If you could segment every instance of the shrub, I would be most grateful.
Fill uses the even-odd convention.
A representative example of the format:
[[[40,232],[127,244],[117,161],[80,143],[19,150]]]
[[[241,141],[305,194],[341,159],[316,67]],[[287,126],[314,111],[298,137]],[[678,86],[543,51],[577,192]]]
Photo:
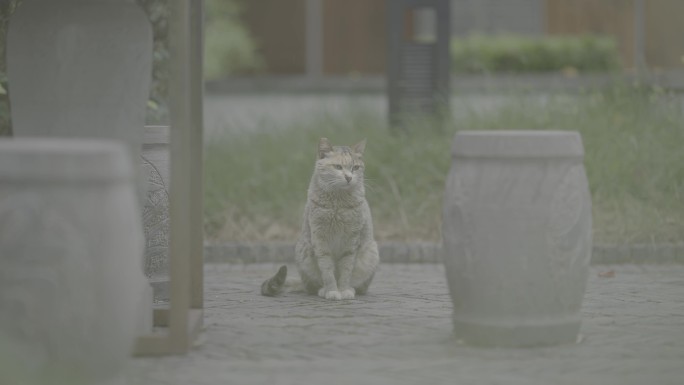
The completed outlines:
[[[248,29],[241,19],[243,7],[249,3],[242,1],[210,0],[206,2],[205,41],[205,78],[210,79],[219,78],[237,72],[245,72],[257,70],[263,67],[263,61],[257,52],[257,46]]]
[[[235,72],[260,69],[263,63],[256,53],[256,45],[249,32],[241,19],[244,0],[206,0],[204,64],[205,78],[219,78]],[[154,36],[153,78],[150,100],[148,104],[147,124],[163,124],[168,122],[168,91],[167,87],[169,59],[168,25],[169,11],[168,0],[137,0],[148,15],[153,27]]]
[[[578,37],[560,36],[530,37],[511,35],[490,36],[478,35],[472,35],[465,38],[452,38],[451,43],[452,72],[469,73],[479,73],[502,72],[514,73],[537,72],[548,72],[572,69],[585,72],[598,71],[612,71],[618,69],[620,65],[617,46],[613,38],[587,35]]]

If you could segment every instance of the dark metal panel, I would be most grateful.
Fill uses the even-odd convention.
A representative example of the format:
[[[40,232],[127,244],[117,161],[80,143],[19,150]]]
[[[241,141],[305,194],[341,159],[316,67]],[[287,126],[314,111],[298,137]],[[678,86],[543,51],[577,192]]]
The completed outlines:
[[[448,109],[450,62],[449,52],[450,20],[449,0],[387,0],[387,35],[388,39],[387,86],[390,124],[394,127],[402,126],[407,116],[436,116]],[[408,30],[413,26],[406,19],[407,14],[415,9],[433,8],[436,18],[436,40],[427,42],[414,40]]]

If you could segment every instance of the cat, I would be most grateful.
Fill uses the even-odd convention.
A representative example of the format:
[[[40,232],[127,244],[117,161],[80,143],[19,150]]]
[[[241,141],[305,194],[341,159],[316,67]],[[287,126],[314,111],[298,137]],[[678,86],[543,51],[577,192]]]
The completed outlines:
[[[365,196],[363,156],[366,144],[366,139],[352,146],[332,146],[327,138],[320,138],[318,146],[318,154],[308,191],[301,231],[295,249],[296,263],[301,283],[287,282],[287,266],[282,266],[275,275],[264,282],[261,288],[262,295],[274,296],[284,292],[287,286],[294,288],[300,285],[307,292],[329,300],[354,299],[356,295],[366,294],[380,262],[377,244],[374,239],[371,212]]]

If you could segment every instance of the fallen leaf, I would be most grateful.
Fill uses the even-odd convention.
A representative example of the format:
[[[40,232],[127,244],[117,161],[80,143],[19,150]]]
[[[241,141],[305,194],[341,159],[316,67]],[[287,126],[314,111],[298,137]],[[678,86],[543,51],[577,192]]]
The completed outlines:
[[[600,272],[599,271],[598,276],[602,278],[613,278],[615,275],[615,271],[613,270],[608,270],[610,271]]]

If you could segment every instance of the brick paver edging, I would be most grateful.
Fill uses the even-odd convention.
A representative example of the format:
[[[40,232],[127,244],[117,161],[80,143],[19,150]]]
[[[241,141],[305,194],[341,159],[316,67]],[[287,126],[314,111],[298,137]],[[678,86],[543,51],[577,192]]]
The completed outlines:
[[[580,74],[576,76],[568,76],[561,73],[521,74],[451,74],[451,89],[461,92],[478,92],[494,90],[581,91],[599,89],[618,85],[639,83],[646,86],[657,86],[676,91],[684,91],[684,70],[667,70],[648,73],[642,75],[613,73]],[[205,87],[209,94],[228,94],[261,92],[276,93],[293,93],[364,92],[381,93],[385,91],[387,86],[385,77],[380,75],[355,77],[341,76],[308,77],[304,75],[265,76],[231,77],[206,82]]]
[[[294,242],[278,242],[246,243],[239,242],[235,243],[205,244],[205,263],[291,263],[294,258]],[[684,243],[660,243],[653,244],[612,245],[604,244],[594,245],[592,259],[592,264],[655,263],[684,263]],[[421,242],[403,243],[397,242],[387,242],[378,244],[382,263],[441,263],[441,243]]]

